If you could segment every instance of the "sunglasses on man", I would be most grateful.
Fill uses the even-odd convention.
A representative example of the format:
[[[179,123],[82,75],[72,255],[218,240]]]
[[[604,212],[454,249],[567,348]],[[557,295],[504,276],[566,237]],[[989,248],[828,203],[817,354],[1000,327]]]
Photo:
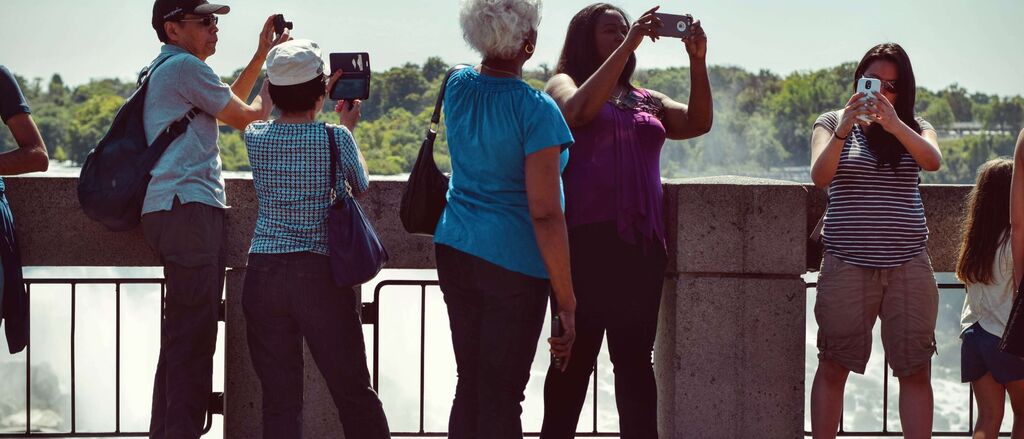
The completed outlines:
[[[200,18],[186,19],[177,19],[172,21],[179,22],[196,22],[200,23],[204,27],[209,27],[213,25],[217,25],[219,20],[217,16],[213,15],[208,15]]]

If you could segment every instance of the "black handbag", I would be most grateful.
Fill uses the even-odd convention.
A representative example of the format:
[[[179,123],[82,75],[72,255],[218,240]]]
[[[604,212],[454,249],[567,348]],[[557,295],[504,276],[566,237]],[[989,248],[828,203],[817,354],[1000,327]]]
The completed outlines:
[[[461,64],[455,66],[448,71],[442,82],[428,129],[417,158],[403,192],[400,207],[400,219],[406,231],[414,234],[433,235],[446,205],[446,197],[449,185],[449,177],[440,171],[433,157],[434,143],[436,138],[446,86],[452,74],[468,65]]]
[[[338,194],[328,211],[327,221],[330,264],[335,283],[339,286],[348,287],[365,283],[374,278],[387,263],[389,256],[379,237],[367,219],[361,207],[348,190],[343,194]],[[334,129],[325,124],[330,144],[330,189],[335,190],[337,183],[337,170],[339,155]]]
[[[1019,357],[1024,357],[1024,305],[1022,305],[1024,298],[1021,294],[1024,289],[1024,283],[1017,289],[1005,330],[1001,337],[1000,350]]]

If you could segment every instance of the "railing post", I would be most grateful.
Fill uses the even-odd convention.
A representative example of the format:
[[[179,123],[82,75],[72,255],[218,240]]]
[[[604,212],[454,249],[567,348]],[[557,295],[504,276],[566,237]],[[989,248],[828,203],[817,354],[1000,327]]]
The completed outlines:
[[[655,354],[655,366],[659,387],[659,428],[664,438],[802,437],[804,429],[805,324],[806,286],[800,276],[805,270],[807,190],[794,183],[739,177],[715,177],[677,181],[666,185],[666,211],[670,259],[664,291]]]

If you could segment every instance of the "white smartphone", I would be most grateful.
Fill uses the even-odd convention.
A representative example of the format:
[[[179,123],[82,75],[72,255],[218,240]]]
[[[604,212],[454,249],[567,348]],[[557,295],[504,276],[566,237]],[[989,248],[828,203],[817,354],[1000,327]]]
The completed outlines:
[[[871,78],[863,77],[858,80],[857,93],[862,93],[868,96],[881,92],[881,81],[876,78]],[[857,117],[864,122],[872,122],[870,117],[861,115]]]

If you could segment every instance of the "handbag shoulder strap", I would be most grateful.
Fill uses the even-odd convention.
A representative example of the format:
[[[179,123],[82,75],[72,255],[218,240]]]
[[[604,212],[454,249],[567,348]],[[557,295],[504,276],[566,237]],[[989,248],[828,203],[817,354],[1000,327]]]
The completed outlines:
[[[338,150],[335,134],[335,129],[326,123],[323,124],[328,137],[329,143],[330,167],[330,174],[329,178],[330,184],[329,190],[336,190],[337,184]]]
[[[435,106],[431,118],[430,126],[428,129],[428,134],[432,132],[436,133],[440,121],[440,117],[447,84],[453,74],[462,69],[472,67],[467,64],[457,64],[448,70],[441,84],[440,90],[436,100]]]

